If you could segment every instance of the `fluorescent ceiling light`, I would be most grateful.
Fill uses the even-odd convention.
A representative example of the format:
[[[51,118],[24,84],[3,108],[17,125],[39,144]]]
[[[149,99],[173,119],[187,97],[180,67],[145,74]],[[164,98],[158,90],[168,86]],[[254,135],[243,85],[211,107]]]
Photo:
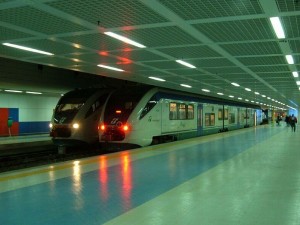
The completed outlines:
[[[290,64],[294,64],[294,61],[292,55],[286,55],[286,59],[289,65]]]
[[[3,90],[6,92],[20,93],[22,93],[22,91],[16,90]]]
[[[197,68],[195,66],[191,64],[181,60],[176,60],[176,62],[181,64],[187,67],[192,68]]]
[[[244,100],[247,102],[249,102],[249,100],[247,99]]]
[[[165,80],[160,78],[154,77],[149,77],[147,78],[151,79],[163,82],[167,80]]]
[[[222,93],[216,93],[219,95],[225,95]]]
[[[261,96],[265,98],[266,96],[267,95],[263,95]]]
[[[184,84],[180,84],[181,86],[189,88],[192,88],[192,86]]]
[[[43,93],[39,92],[26,91],[26,93],[31,94],[37,94],[38,95]]]
[[[239,87],[237,86],[241,86],[239,84],[232,82],[231,84],[234,86]]]
[[[271,17],[270,20],[272,24],[272,25],[277,37],[277,38],[281,39],[286,37],[285,36],[282,26],[282,25],[280,21],[279,17]]]
[[[234,98],[234,96],[233,95],[229,95],[230,98]]]
[[[257,95],[259,95],[261,93],[257,92],[253,92]]]
[[[237,98],[240,100],[242,100],[242,98],[240,97]]]
[[[267,99],[272,99],[269,97],[267,97]]]
[[[293,72],[292,75],[293,73],[293,77],[295,77],[295,78],[299,76],[298,73],[299,72]]]
[[[251,89],[249,88],[245,88],[246,91],[251,91]]]
[[[100,67],[112,70],[123,72],[124,70],[118,68],[107,66],[100,64],[96,66]]]
[[[105,34],[112,37],[122,41],[129,44],[133,45],[140,48],[145,48],[147,47],[143,45],[127,38],[123,36],[116,34],[112,32],[104,32],[104,34]]]
[[[206,89],[202,89],[202,91],[206,92],[210,92],[210,90]]]
[[[19,49],[23,50],[37,53],[41,54],[50,55],[54,55],[54,54],[47,52],[31,48],[23,46],[13,44],[7,43],[3,43],[3,45]]]
[[[300,81],[296,81],[297,85],[300,85]]]

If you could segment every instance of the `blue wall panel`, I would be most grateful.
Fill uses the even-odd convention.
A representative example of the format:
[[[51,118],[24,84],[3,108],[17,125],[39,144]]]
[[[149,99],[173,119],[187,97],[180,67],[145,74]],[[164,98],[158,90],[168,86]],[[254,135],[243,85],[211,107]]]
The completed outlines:
[[[20,135],[24,134],[28,134],[49,133],[49,121],[46,121],[42,122],[19,122],[19,133]]]
[[[8,116],[12,118],[14,122],[19,122],[19,109],[17,108],[9,108],[8,111]]]

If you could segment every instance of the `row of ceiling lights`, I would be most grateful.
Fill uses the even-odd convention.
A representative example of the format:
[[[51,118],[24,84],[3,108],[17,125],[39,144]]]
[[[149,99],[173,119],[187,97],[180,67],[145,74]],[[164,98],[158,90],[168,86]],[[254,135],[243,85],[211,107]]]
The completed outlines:
[[[277,38],[281,39],[285,38],[284,30],[283,30],[279,17],[271,17],[270,20],[277,37]],[[107,35],[122,41],[140,48],[145,48],[147,47],[143,45],[130,39],[114,33],[112,32],[105,32],[103,33]],[[55,55],[52,53],[43,51],[26,47],[9,43],[3,43],[3,45],[7,46],[37,53],[41,54],[50,55],[50,56]],[[109,66],[101,64],[100,64],[96,66],[107,69],[122,72],[125,71],[119,68]],[[195,66],[182,60],[176,60],[176,62],[193,69],[196,68]],[[293,55],[286,55],[286,59],[289,65],[290,64],[294,64],[294,60],[292,56]],[[270,99],[275,102],[281,104],[290,108],[295,109],[292,107],[284,104],[276,100],[272,99],[268,96],[267,99]],[[159,81],[164,81],[166,80],[156,77],[150,77],[148,78],[153,79]],[[293,71],[292,73],[295,78],[299,77],[298,73],[297,71]],[[189,88],[193,87],[187,84],[179,84],[183,87]],[[268,105],[264,103],[255,102],[258,104],[261,104],[266,105],[272,107],[279,108],[279,107]],[[7,90],[5,91],[16,92],[23,92],[21,91],[11,90]],[[206,89],[202,89],[202,91],[206,92],[210,92],[210,90]],[[300,85],[300,81],[296,81],[296,85]],[[231,83],[235,86],[239,86],[239,85],[235,83]],[[246,91],[252,91],[248,88],[245,88]],[[216,93],[219,95],[225,95],[222,93]],[[234,96],[230,95],[229,96],[230,98],[234,98]],[[39,94],[41,94],[37,92],[33,92],[31,93]],[[259,95],[258,91],[253,93]],[[242,98],[238,97],[239,100],[242,100]],[[266,97],[265,95],[261,95],[262,97]],[[245,101],[249,101],[248,99],[245,99]],[[300,91],[300,86],[299,89]]]
[[[43,93],[39,92],[29,91],[15,90],[10,89],[7,89],[3,90],[4,92],[17,93],[21,93],[32,94],[39,95]],[[2,90],[0,90],[1,92]]]

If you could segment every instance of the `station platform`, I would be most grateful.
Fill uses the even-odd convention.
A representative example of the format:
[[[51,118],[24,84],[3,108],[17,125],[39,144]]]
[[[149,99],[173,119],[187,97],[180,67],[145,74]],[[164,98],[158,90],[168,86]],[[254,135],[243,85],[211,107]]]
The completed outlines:
[[[11,154],[13,150],[15,152],[22,151],[22,149],[27,148],[39,146],[44,146],[52,144],[52,142],[51,137],[47,134],[38,134],[34,135],[15,136],[1,137],[0,138],[0,156],[7,155]]]
[[[0,173],[0,224],[32,224],[97,225],[101,224],[110,225],[148,225],[164,225],[168,224],[177,225],[268,225],[300,225],[300,154],[299,145],[300,131],[292,132],[290,127],[263,125],[255,128],[249,128],[196,138],[94,157],[11,172]]]

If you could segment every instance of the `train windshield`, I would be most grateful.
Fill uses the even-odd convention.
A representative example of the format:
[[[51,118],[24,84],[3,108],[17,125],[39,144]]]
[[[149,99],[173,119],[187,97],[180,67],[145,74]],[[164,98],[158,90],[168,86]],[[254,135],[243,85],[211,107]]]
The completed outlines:
[[[106,124],[113,125],[117,124],[119,121],[123,123],[126,122],[129,116],[134,109],[137,104],[144,95],[149,89],[144,87],[145,88],[135,88],[133,89],[131,88],[119,90],[113,93],[107,103],[105,112],[104,117],[104,121]]]
[[[77,90],[66,93],[59,101],[55,109],[54,118],[56,122],[63,123],[67,123],[71,121],[77,113],[79,110],[85,103],[89,97],[95,93],[94,89],[88,90],[90,89],[86,90]]]

